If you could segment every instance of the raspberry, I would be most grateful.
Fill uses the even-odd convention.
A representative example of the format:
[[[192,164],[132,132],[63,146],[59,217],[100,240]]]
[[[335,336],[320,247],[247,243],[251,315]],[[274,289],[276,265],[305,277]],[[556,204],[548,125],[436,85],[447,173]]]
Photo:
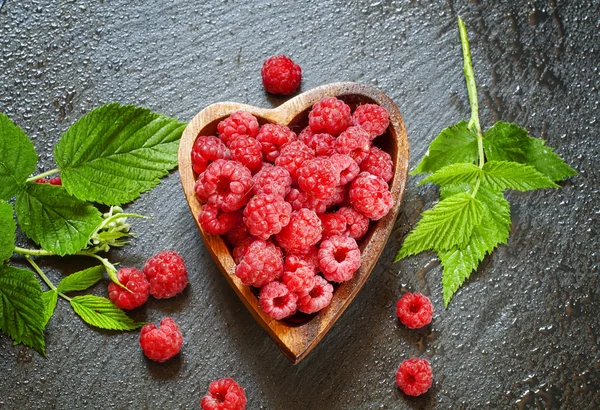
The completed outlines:
[[[385,216],[393,206],[393,199],[386,182],[381,178],[366,172],[361,172],[357,178],[352,182],[349,194],[350,201],[355,209],[367,217],[373,220],[378,220]]]
[[[247,226],[250,234],[256,237],[264,240],[268,239],[271,235],[279,233],[283,227],[289,223],[292,210],[291,205],[284,200],[282,196],[264,194],[260,193],[252,198],[244,209],[244,222]]]
[[[158,299],[169,298],[181,293],[188,284],[188,273],[183,259],[174,251],[169,250],[160,252],[149,259],[143,267],[143,271],[150,284],[150,294]]]
[[[195,173],[200,174],[205,171],[209,163],[218,159],[230,159],[230,150],[220,139],[214,136],[199,136],[196,140],[193,147],[191,156],[192,158],[193,169]]]
[[[290,272],[294,272],[301,268],[310,267],[315,274],[318,270],[319,263],[318,258],[318,248],[314,246],[309,249],[308,253],[302,254],[287,254],[285,259],[285,263],[284,270]]]
[[[337,212],[340,215],[344,216],[346,223],[346,228],[344,233],[349,236],[357,240],[361,238],[368,231],[369,225],[369,219],[355,210],[353,207],[349,206],[340,208]]]
[[[301,312],[309,314],[317,312],[325,308],[330,304],[333,294],[333,286],[323,278],[320,276],[315,276],[315,284],[308,294],[299,297],[297,303],[297,307]]]
[[[313,151],[301,141],[294,141],[287,144],[281,149],[281,153],[275,160],[275,165],[284,167],[288,170],[293,180],[297,180],[297,169],[307,160],[313,159],[315,155]]]
[[[305,253],[309,251],[312,246],[318,243],[321,238],[321,234],[322,228],[320,219],[314,211],[306,209],[301,209],[292,213],[289,224],[282,229],[276,236],[277,240],[281,247],[290,253]]]
[[[315,133],[309,128],[311,127],[307,127],[298,135],[298,139],[305,143],[306,145],[314,151],[317,156],[325,156],[329,157],[333,153],[335,152],[335,143],[336,139],[332,135],[325,133]]]
[[[433,314],[433,308],[430,299],[420,293],[405,293],[398,301],[396,307],[396,313],[401,323],[411,329],[421,328],[431,323]]]
[[[296,304],[298,297],[297,295],[289,290],[286,285],[280,282],[274,281],[263,287],[260,292],[259,302],[263,312],[274,319],[279,320],[291,316],[296,312],[297,308]]]
[[[246,204],[252,189],[252,176],[249,170],[241,164],[235,161],[227,160],[216,160],[208,166],[206,170],[200,175],[194,187],[196,194],[201,201],[217,205],[225,212],[232,212],[239,209]]]
[[[161,321],[159,329],[155,324],[146,324],[141,328],[139,343],[144,353],[149,359],[160,362],[165,362],[179,353],[183,342],[183,338],[178,326],[171,317],[166,317]]]
[[[240,263],[248,248],[256,239],[252,237],[248,236],[248,237],[239,243],[233,250],[233,255],[234,261],[238,264]]]
[[[365,171],[382,178],[385,182],[389,182],[393,176],[393,163],[390,155],[386,152],[376,147],[371,147],[368,156],[360,163],[360,171]]]
[[[309,209],[314,211],[318,214],[324,213],[326,210],[329,201],[323,201],[315,198],[303,191],[296,188],[292,188],[289,193],[286,197],[286,201],[290,203],[294,212],[304,208]]]
[[[319,157],[314,159],[305,161],[297,171],[298,181],[299,187],[305,192],[317,199],[324,200],[330,199],[335,194],[335,189],[339,182],[339,175],[338,170],[330,160],[326,158]]]
[[[129,289],[129,292],[112,281],[108,286],[109,299],[119,308],[124,309],[133,309],[142,305],[147,301],[150,291],[150,286],[146,278],[142,272],[135,268],[123,268],[118,271],[117,276],[120,282]]]
[[[236,276],[245,284],[259,288],[279,278],[283,271],[283,261],[281,249],[272,243],[257,239],[251,242],[246,248],[240,259],[235,269]]]
[[[263,193],[266,194],[278,195],[285,197],[290,191],[292,179],[288,170],[282,167],[265,164],[261,170],[254,176],[254,186],[253,190],[255,194]]]
[[[334,194],[331,198],[326,201],[326,206],[328,207],[339,204],[345,201],[346,197],[347,190],[346,186],[344,186],[338,185],[335,190]]]
[[[262,125],[256,138],[260,142],[262,151],[264,155],[265,160],[273,163],[280,154],[281,148],[288,143],[296,140],[296,134],[287,127],[276,124],[269,124]]]
[[[227,241],[231,246],[236,247],[249,237],[249,235],[247,227],[243,222],[232,227],[229,231],[224,234],[224,236]]]
[[[334,236],[321,243],[319,251],[319,263],[325,279],[336,282],[344,282],[350,280],[355,272],[360,266],[360,251],[355,240],[347,236]]]
[[[354,159],[358,165],[368,156],[370,147],[370,137],[369,133],[360,127],[356,126],[352,126],[340,134],[336,141],[336,152],[348,155]]]
[[[348,155],[340,154],[333,154],[330,158],[331,161],[335,166],[340,176],[340,185],[345,185],[355,179],[360,172],[360,167],[353,158]]]
[[[274,94],[290,95],[297,89],[301,82],[301,77],[302,71],[300,66],[296,64],[289,58],[283,55],[271,57],[264,62],[261,71],[262,78],[264,87],[267,92]]]
[[[336,213],[330,213],[326,214],[319,215],[321,220],[323,228],[323,238],[327,239],[332,236],[342,235],[345,233],[347,224],[344,216],[340,214]]]
[[[406,395],[413,396],[418,396],[427,392],[432,385],[433,381],[432,370],[429,362],[426,359],[412,358],[402,362],[396,373],[396,384]]]
[[[254,172],[260,169],[262,165],[262,155],[261,144],[256,139],[245,136],[239,136],[232,140],[229,145],[231,150],[231,157],[246,167],[251,171]]]
[[[308,267],[301,267],[292,272],[287,271],[283,273],[283,281],[289,290],[289,291],[297,294],[298,295],[304,295],[308,293],[313,287],[315,283],[315,272],[312,268],[307,266]]]
[[[221,378],[210,383],[207,394],[202,398],[200,403],[202,410],[246,410],[246,397],[244,389],[237,384],[232,378]]]
[[[256,137],[259,130],[258,120],[250,113],[243,111],[237,111],[227,118],[218,123],[217,127],[221,140],[228,146],[236,138],[243,135],[251,137]]]
[[[41,178],[39,178],[35,180],[35,183],[42,184],[48,184],[58,186],[62,185],[62,182],[61,177],[53,177],[49,179]]]
[[[384,133],[388,126],[389,122],[389,115],[386,109],[378,105],[372,104],[365,104],[357,107],[352,116],[353,124],[361,127],[367,131],[371,136],[372,139]]]
[[[309,125],[312,131],[317,132],[324,132],[336,136],[348,128],[352,124],[351,110],[349,106],[342,101],[334,97],[327,97],[314,104],[309,114]]]
[[[241,224],[242,220],[241,215],[241,211],[231,212],[222,212],[216,205],[210,204],[205,204],[200,213],[198,218],[201,226],[204,232],[211,235],[220,235],[224,234],[236,226]]]

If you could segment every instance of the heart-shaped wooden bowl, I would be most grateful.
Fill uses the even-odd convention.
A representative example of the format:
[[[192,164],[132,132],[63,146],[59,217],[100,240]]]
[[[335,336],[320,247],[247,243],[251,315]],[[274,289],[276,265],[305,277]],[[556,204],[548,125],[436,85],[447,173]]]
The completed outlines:
[[[401,203],[407,177],[409,150],[405,126],[398,108],[391,99],[377,89],[358,83],[333,83],[310,90],[295,97],[275,109],[265,109],[232,102],[223,102],[210,105],[198,113],[184,130],[179,149],[179,170],[184,192],[205,244],[226,279],[253,316],[275,342],[287,358],[295,364],[304,358],[320,341],[346,309],[362,287],[374,267],[391,231]],[[390,115],[390,124],[385,134],[376,138],[373,143],[390,154],[394,163],[394,173],[390,189],[396,204],[388,215],[376,222],[372,222],[368,233],[359,242],[361,253],[361,266],[350,281],[342,283],[336,288],[330,305],[316,314],[303,317],[299,320],[274,320],[262,312],[255,292],[235,276],[235,263],[230,249],[221,237],[205,234],[198,223],[198,216],[202,207],[194,192],[194,185],[197,177],[192,170],[191,153],[195,139],[200,135],[217,135],[217,123],[237,110],[245,110],[257,117],[261,125],[269,122],[288,126],[297,132],[307,125],[308,112],[313,104],[325,97],[334,96],[343,100],[353,108],[360,104],[373,103],[384,107]]]

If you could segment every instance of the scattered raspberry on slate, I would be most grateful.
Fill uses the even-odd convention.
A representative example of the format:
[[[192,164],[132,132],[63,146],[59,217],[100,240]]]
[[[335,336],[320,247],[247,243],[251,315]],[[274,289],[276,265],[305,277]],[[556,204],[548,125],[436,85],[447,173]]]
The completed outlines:
[[[320,200],[328,200],[334,195],[336,186],[339,184],[339,175],[338,168],[327,158],[319,157],[314,159],[305,161],[297,171],[298,181],[299,187],[305,192]]]
[[[335,152],[335,143],[336,139],[332,135],[325,133],[315,133],[309,128],[311,127],[307,127],[299,134],[298,139],[305,143],[306,145],[314,151],[317,156],[324,156],[328,157]]]
[[[330,158],[331,161],[336,167],[340,176],[340,185],[345,185],[355,179],[360,172],[360,167],[353,158],[348,155],[340,154],[333,154]]]
[[[260,142],[262,151],[264,155],[265,160],[273,163],[280,154],[281,149],[285,145],[296,140],[296,134],[287,127],[277,124],[269,124],[262,125],[256,138]]]
[[[378,105],[372,104],[365,104],[357,107],[352,116],[353,124],[360,126],[370,134],[372,139],[384,133],[388,126],[389,122],[389,115],[386,109]]]
[[[297,308],[296,304],[298,297],[295,293],[291,292],[284,283],[274,281],[261,288],[259,301],[262,311],[274,319],[279,320],[291,316],[296,312]]]
[[[360,127],[356,126],[350,127],[340,134],[336,141],[336,151],[340,154],[348,155],[359,164],[367,157],[370,149],[370,137],[369,133]]]
[[[224,235],[226,240],[231,246],[236,247],[249,237],[249,233],[247,227],[243,222],[234,226]]]
[[[288,194],[285,199],[285,200],[291,204],[293,210],[297,211],[304,208],[312,210],[319,214],[325,213],[326,209],[328,205],[328,201],[320,200],[297,188],[292,188]],[[335,196],[331,199],[336,198],[334,193]]]
[[[195,173],[200,174],[205,171],[209,163],[218,159],[230,159],[230,150],[220,139],[214,136],[199,136],[195,142],[192,151],[192,159],[193,169]]]
[[[318,312],[329,305],[333,296],[333,286],[322,277],[317,275],[315,278],[315,284],[308,294],[299,297],[297,303],[297,307],[301,312],[309,314]]]
[[[355,272],[360,266],[360,251],[356,242],[353,238],[346,236],[334,236],[323,241],[320,246],[319,251],[319,265],[324,276],[328,280],[336,282],[344,282],[350,280]]]
[[[262,155],[261,144],[254,138],[243,136],[239,136],[232,140],[229,145],[231,152],[231,158],[237,161],[249,169],[250,171],[255,172],[261,168],[263,159]]]
[[[274,94],[288,95],[293,93],[299,86],[301,82],[301,77],[302,71],[300,66],[295,63],[288,57],[284,55],[280,55],[271,57],[264,62],[261,71],[262,78],[264,87],[267,92]]]
[[[253,190],[255,194],[263,193],[266,194],[279,195],[284,197],[289,193],[292,183],[292,179],[288,170],[282,167],[268,164],[264,164],[262,169],[254,176],[254,185]]]
[[[143,271],[150,285],[150,294],[159,299],[172,297],[182,292],[188,283],[188,273],[183,258],[174,251],[169,250],[159,252],[158,254],[150,258],[143,267]]]
[[[345,217],[346,223],[346,228],[344,233],[357,240],[358,240],[368,231],[369,225],[369,219],[357,211],[351,206],[346,206],[348,207],[343,207],[338,210],[337,213]]]
[[[267,240],[271,235],[279,233],[283,227],[289,223],[292,210],[291,205],[285,201],[283,197],[278,195],[260,194],[253,196],[244,209],[244,222],[248,228],[250,234],[260,239]]]
[[[280,248],[272,243],[259,239],[255,239],[247,246],[235,268],[235,274],[244,284],[259,288],[279,278],[283,272],[283,261],[282,252]]]
[[[396,313],[401,323],[411,329],[421,328],[431,323],[433,314],[433,307],[431,301],[425,296],[420,293],[405,293],[398,301],[396,307]]]
[[[315,282],[315,272],[313,268],[307,266],[305,267],[301,267],[293,271],[285,271],[282,276],[283,280],[289,291],[294,293],[298,295],[304,295],[308,293],[314,286]]]
[[[349,127],[352,123],[351,110],[349,106],[342,101],[334,97],[327,97],[314,104],[308,115],[309,119],[309,125],[312,131],[316,133],[323,132],[336,136]]]
[[[183,342],[183,338],[179,328],[172,318],[166,317],[161,321],[159,329],[155,324],[146,324],[141,328],[139,343],[145,355],[150,359],[159,362],[165,362],[179,353]]]
[[[207,394],[202,398],[200,403],[202,410],[245,410],[247,401],[244,389],[231,378],[221,378],[210,383]]]
[[[142,305],[147,301],[150,293],[150,286],[144,274],[136,268],[121,268],[117,274],[119,281],[130,290],[129,291],[112,282],[108,286],[109,299],[119,308],[124,309],[133,309]]]
[[[289,224],[282,229],[276,236],[278,242],[283,249],[290,253],[305,253],[309,251],[311,247],[319,242],[322,236],[322,227],[320,219],[314,211],[302,208],[298,211],[294,211],[291,216]]]
[[[393,162],[390,155],[386,152],[376,147],[371,147],[368,156],[360,163],[360,171],[368,172],[381,178],[386,182],[389,182],[393,176]]]
[[[218,123],[217,127],[221,140],[228,146],[233,140],[239,136],[243,136],[256,137],[259,130],[259,124],[257,119],[250,113],[243,111],[237,111],[224,120]]]
[[[284,267],[285,271],[294,272],[298,269],[305,267],[309,267],[316,273],[318,270],[319,263],[318,256],[318,249],[315,245],[309,249],[309,251],[303,254],[295,254],[287,253],[285,260],[285,265]]]
[[[297,140],[287,144],[283,147],[279,156],[275,160],[275,165],[286,168],[294,181],[297,180],[297,169],[307,160],[313,159],[315,156],[314,152],[302,142]]]
[[[337,213],[327,213],[319,215],[320,220],[321,219],[323,230],[322,234],[324,239],[334,236],[342,235],[345,233],[347,225],[345,217],[341,214]]]
[[[218,206],[211,204],[205,204],[200,213],[198,218],[203,231],[208,234],[215,235],[221,235],[226,233],[234,227],[241,224],[242,220],[241,211],[229,212],[223,212]]]
[[[252,190],[253,182],[251,172],[239,162],[230,160],[216,160],[208,166],[206,170],[199,176],[194,188],[196,194],[201,201],[210,203],[216,205],[226,212],[233,212],[245,205]]]
[[[393,199],[386,182],[381,178],[366,172],[361,172],[357,178],[351,184],[349,195],[350,201],[356,210],[360,212],[367,217],[373,220],[378,220],[385,216],[393,206]]]
[[[419,396],[427,392],[430,388],[432,386],[433,380],[432,370],[429,362],[426,359],[412,358],[402,362],[396,373],[396,384],[406,395],[413,396]]]

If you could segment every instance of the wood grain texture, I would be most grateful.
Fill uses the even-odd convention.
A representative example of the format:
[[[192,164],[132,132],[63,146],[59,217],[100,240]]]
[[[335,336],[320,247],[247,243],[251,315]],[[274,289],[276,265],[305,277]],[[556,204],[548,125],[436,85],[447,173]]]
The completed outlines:
[[[274,109],[266,109],[233,102],[223,102],[210,105],[201,111],[193,118],[184,131],[179,148],[179,169],[182,186],[191,211],[205,244],[224,276],[253,316],[275,342],[287,358],[293,363],[298,363],[316,346],[350,304],[370,275],[389,236],[401,204],[407,178],[409,151],[406,129],[399,109],[390,98],[375,88],[360,83],[333,83],[316,88],[299,95]],[[363,103],[374,103],[386,108],[390,116],[390,124],[385,134],[374,140],[375,144],[390,154],[394,163],[394,176],[389,186],[396,204],[386,217],[372,223],[369,231],[359,243],[361,251],[361,266],[350,281],[341,284],[335,291],[330,305],[303,323],[297,324],[272,319],[262,312],[255,294],[234,275],[235,263],[228,247],[220,236],[208,235],[203,232],[198,222],[198,216],[202,207],[194,194],[195,175],[192,168],[191,153],[194,142],[198,135],[216,135],[216,123],[238,110],[244,110],[256,116],[261,124],[269,122],[289,126],[298,132],[307,123],[307,113],[314,103],[327,96],[335,96],[345,101],[353,107]]]

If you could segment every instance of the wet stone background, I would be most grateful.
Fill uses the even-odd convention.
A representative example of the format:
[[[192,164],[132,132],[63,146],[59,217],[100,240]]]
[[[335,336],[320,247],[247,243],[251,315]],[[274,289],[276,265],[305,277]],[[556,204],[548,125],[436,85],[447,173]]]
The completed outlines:
[[[343,316],[315,350],[297,366],[292,366],[255,322],[218,271],[200,239],[181,190],[177,171],[127,209],[154,217],[150,221],[135,221],[136,238],[131,245],[109,256],[125,266],[141,266],[148,256],[169,247],[183,254],[190,271],[191,286],[175,300],[153,300],[133,314],[137,320],[157,321],[170,314],[180,325],[186,338],[181,355],[164,365],[145,360],[137,344],[138,333],[103,332],[86,326],[62,300],[46,331],[47,359],[0,336],[0,409],[76,408],[195,409],[212,379],[233,376],[246,389],[249,409],[415,409],[534,408],[592,409],[600,407],[599,300],[599,123],[600,7],[597,1],[372,1],[266,2],[240,1],[202,2],[175,0],[151,2],[116,0],[0,0],[0,109],[25,130],[40,153],[40,171],[54,168],[51,149],[67,126],[98,105],[112,101],[140,104],[187,121],[206,105],[227,99],[271,108],[284,100],[265,95],[258,71],[265,57],[286,52],[304,68],[302,91],[334,81],[359,81],[379,87],[399,105],[408,129],[412,169],[426,152],[427,145],[441,129],[470,115],[455,17],[460,14],[468,24],[481,104],[482,125],[489,126],[498,119],[517,122],[544,139],[580,173],[564,183],[562,189],[509,194],[513,224],[509,243],[487,258],[445,311],[442,304],[441,269],[433,254],[422,254],[397,264],[391,263],[404,235],[438,196],[435,187],[416,187],[417,178],[410,178],[397,228],[369,280]],[[420,399],[407,398],[394,387],[394,374],[399,362],[414,355],[430,359],[436,380],[432,389]],[[394,314],[395,301],[406,290],[429,294],[436,308],[432,326],[420,331],[409,331],[399,325]],[[41,260],[53,281],[82,267],[88,261],[48,259]],[[105,294],[106,282],[94,287],[96,294]]]

